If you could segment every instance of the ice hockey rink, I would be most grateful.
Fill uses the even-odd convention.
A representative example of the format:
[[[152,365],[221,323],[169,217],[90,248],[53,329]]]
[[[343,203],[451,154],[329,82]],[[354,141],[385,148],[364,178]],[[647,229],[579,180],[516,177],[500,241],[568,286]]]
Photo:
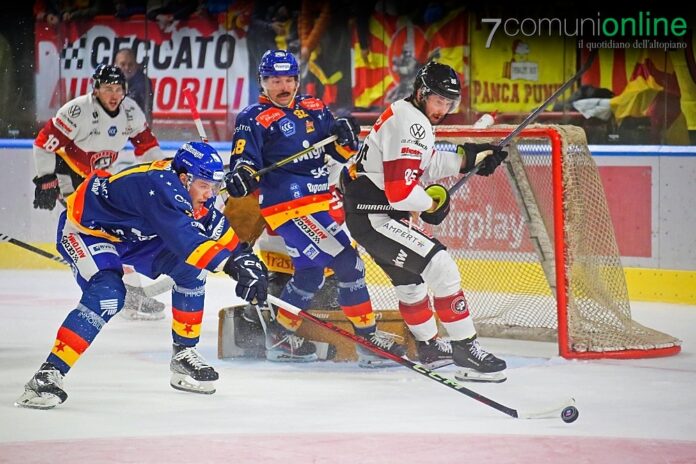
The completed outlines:
[[[227,462],[232,463],[398,463],[415,462],[464,463],[696,463],[696,307],[655,303],[633,303],[633,317],[641,323],[683,339],[682,352],[674,357],[637,360],[571,361],[560,358],[553,343],[483,339],[485,347],[508,360],[507,381],[501,384],[465,384],[469,388],[513,409],[545,408],[574,396],[581,415],[575,423],[565,424],[560,418],[517,420],[400,366],[388,369],[365,370],[352,363],[275,364],[260,360],[217,360],[217,310],[233,303],[233,280],[216,276],[209,279],[200,351],[220,373],[216,394],[209,396],[179,392],[169,387],[170,331],[171,316],[157,322],[134,322],[115,316],[66,378],[68,401],[54,410],[40,411],[13,407],[26,382],[45,359],[59,325],[80,296],[69,271],[0,271],[0,318],[4,326],[0,346],[0,463],[84,462],[181,463]],[[452,376],[452,368],[443,368],[441,374]]]

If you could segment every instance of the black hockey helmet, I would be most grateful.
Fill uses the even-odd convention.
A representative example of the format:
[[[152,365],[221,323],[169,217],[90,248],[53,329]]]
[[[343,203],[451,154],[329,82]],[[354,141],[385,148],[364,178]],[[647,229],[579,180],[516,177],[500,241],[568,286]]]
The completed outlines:
[[[127,91],[127,84],[125,76],[121,70],[121,69],[114,65],[100,64],[95,70],[92,76],[93,81],[93,85],[95,89],[99,88],[101,84],[118,84],[122,86],[124,90],[124,92]]]
[[[414,84],[412,99],[416,102],[418,89],[422,89],[421,96],[423,99],[432,93],[453,101],[450,111],[451,112],[458,108],[461,97],[461,86],[459,78],[454,69],[445,64],[430,61],[418,71]]]

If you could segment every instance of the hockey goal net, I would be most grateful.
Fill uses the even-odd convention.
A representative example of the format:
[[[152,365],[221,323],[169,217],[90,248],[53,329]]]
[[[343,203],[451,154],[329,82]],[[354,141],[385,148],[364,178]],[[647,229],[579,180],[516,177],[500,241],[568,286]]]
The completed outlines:
[[[446,221],[429,231],[446,245],[459,267],[463,286],[479,334],[485,336],[537,340],[558,341],[560,355],[566,358],[634,358],[672,355],[680,352],[680,340],[642,325],[632,319],[625,278],[603,189],[597,169],[588,148],[584,131],[576,126],[546,126],[534,125],[522,131],[510,146],[508,161],[490,177],[472,176],[451,199],[451,211]],[[511,132],[515,126],[495,126],[486,130],[462,126],[440,126],[437,131],[437,146],[454,152],[454,144],[469,142],[495,142]],[[397,309],[397,301],[387,276],[363,253],[367,266],[367,279],[375,309]],[[451,177],[442,183],[449,187],[457,180]]]

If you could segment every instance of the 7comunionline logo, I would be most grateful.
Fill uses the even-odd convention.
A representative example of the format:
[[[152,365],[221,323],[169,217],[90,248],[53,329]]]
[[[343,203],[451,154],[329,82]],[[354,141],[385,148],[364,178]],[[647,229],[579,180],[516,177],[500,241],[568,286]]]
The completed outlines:
[[[486,42],[486,48],[490,48],[495,35],[499,30],[509,37],[516,37],[520,35],[527,37],[550,37],[554,36],[563,37],[622,37],[683,37],[687,32],[687,21],[682,17],[668,18],[660,16],[652,17],[649,11],[640,11],[634,16],[617,18],[613,17],[602,18],[598,11],[596,18],[522,18],[482,18],[480,22],[494,24]]]

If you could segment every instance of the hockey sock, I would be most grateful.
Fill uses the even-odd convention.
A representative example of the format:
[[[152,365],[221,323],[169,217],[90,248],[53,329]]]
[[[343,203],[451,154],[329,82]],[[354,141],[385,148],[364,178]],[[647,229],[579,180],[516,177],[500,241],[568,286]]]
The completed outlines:
[[[437,313],[443,326],[449,335],[454,340],[460,340],[473,337],[476,333],[466,299],[462,291],[460,290],[454,294],[444,297],[434,297],[434,306]]]
[[[417,340],[422,341],[426,341],[431,339],[437,335],[437,326],[435,317],[429,303],[427,296],[420,301],[411,304],[399,301],[399,310],[403,318],[409,329]]]
[[[190,347],[195,346],[199,341],[203,312],[205,293],[205,286],[190,289],[175,285],[172,290],[172,312],[173,316],[172,327],[172,336],[174,344]]]
[[[294,276],[286,285],[281,295],[281,299],[303,310],[309,307],[316,291],[311,291],[301,288],[297,285]],[[284,328],[289,331],[295,332],[301,326],[302,318],[281,308],[279,308],[276,318],[277,322]],[[318,285],[311,285],[319,288],[323,280],[322,271],[319,269],[319,276]],[[313,279],[307,279],[302,283],[309,284],[314,284]],[[307,274],[313,277],[309,272]]]
[[[355,334],[364,337],[375,331],[376,327],[375,315],[370,301],[369,300],[352,306],[341,305],[342,310],[348,319],[353,325]]]
[[[69,371],[74,364],[89,346],[106,322],[97,314],[80,304],[78,307],[70,312],[59,329],[55,341],[53,348],[46,361],[52,364],[64,375]]]

